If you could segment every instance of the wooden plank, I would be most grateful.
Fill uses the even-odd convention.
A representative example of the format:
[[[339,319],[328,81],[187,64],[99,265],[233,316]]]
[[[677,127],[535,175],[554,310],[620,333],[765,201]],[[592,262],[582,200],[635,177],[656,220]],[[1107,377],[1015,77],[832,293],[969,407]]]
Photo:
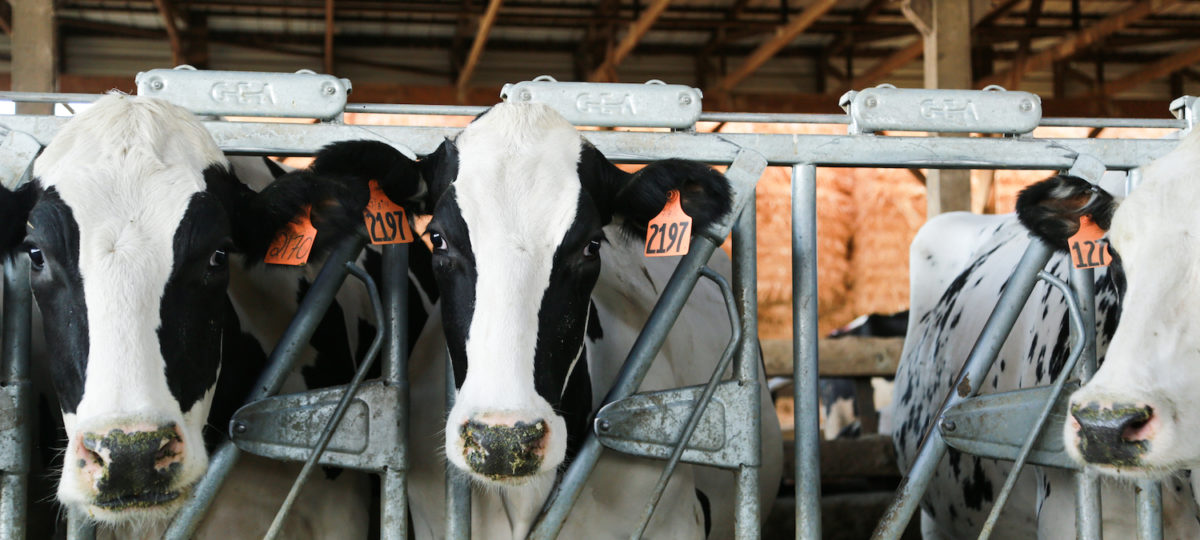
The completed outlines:
[[[1092,95],[1111,96],[1126,91],[1153,80],[1161,78],[1200,62],[1200,46],[1198,46],[1172,55],[1155,62],[1143,68],[1115,80],[1103,83],[1098,93]]]
[[[1140,0],[1130,7],[1107,17],[1090,26],[1070,34],[1044,50],[1028,59],[1024,64],[993,75],[977,82],[976,87],[982,87],[991,84],[999,84],[1011,87],[1028,73],[1044,69],[1056,61],[1068,58],[1085,49],[1098,41],[1172,5],[1179,0]]]
[[[334,70],[334,52],[333,48],[334,42],[335,23],[334,18],[335,11],[334,0],[325,0],[324,25],[323,62],[324,73],[329,74],[333,74]]]
[[[12,76],[11,85],[13,91],[40,92],[55,92],[55,65],[56,51],[55,27],[52,3],[41,0],[12,0],[13,29],[11,55]],[[53,104],[17,103],[16,112],[20,114],[53,114]]]
[[[820,455],[822,480],[837,480],[849,477],[899,477],[900,473],[891,436],[875,434],[852,439],[825,440],[820,442]],[[794,482],[794,441],[787,439],[784,443],[784,483]]]
[[[171,0],[154,0],[155,5],[163,19],[170,46],[172,53],[172,61],[174,65],[185,64],[184,58],[182,42]]]
[[[491,29],[495,21],[498,12],[504,0],[491,0],[481,21],[470,51],[458,78],[456,85],[456,95],[460,103],[465,102],[468,85],[485,46]]]
[[[931,32],[927,33],[924,40],[924,71],[925,87],[932,89],[965,89],[971,86],[971,46],[970,30],[971,24],[969,4],[958,0],[932,0],[930,7]],[[941,213],[953,211],[971,211],[970,170],[945,170],[931,169],[926,172],[927,206],[927,216],[931,218]],[[965,136],[968,134],[939,134],[939,136]]]
[[[610,50],[603,62],[590,74],[589,80],[595,82],[611,82],[616,80],[615,68],[635,47],[669,5],[672,0],[655,0],[650,6],[646,7],[636,21],[631,24],[626,34],[615,48]]]
[[[819,375],[823,377],[855,377],[894,376],[903,346],[903,338],[892,338],[848,336],[839,338],[823,338],[818,341]],[[766,373],[770,376],[791,376],[793,364],[791,339],[765,339],[760,342],[766,368]]]
[[[719,91],[728,92],[734,87],[758,69],[781,49],[790,43],[836,4],[837,0],[816,0],[797,16],[775,32],[775,36],[770,38],[759,46],[737,69],[720,80],[717,85]]]
[[[871,86],[885,78],[897,69],[906,65],[922,55],[924,48],[923,39],[918,37],[912,44],[881,60],[865,72],[853,79],[843,90],[860,89]]]

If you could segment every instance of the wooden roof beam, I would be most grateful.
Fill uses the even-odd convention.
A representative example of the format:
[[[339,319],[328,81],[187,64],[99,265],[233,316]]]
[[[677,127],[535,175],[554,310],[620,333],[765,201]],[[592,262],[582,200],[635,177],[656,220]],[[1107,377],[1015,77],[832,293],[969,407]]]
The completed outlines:
[[[1098,92],[1091,94],[1110,97],[1114,95],[1136,87],[1147,82],[1164,77],[1200,62],[1200,47],[1195,47],[1172,55],[1157,61],[1141,69],[1117,79],[1102,84]]]
[[[12,26],[11,22],[12,16],[12,8],[8,1],[0,1],[0,29],[2,29],[5,35],[8,35],[11,39],[12,33]]]
[[[661,14],[666,10],[671,0],[654,0],[641,14],[635,22],[631,24],[626,34],[615,48],[609,50],[604,61],[589,75],[589,81],[598,82],[611,82],[616,81],[615,68],[636,46],[639,41],[648,31]]]
[[[733,72],[727,75],[718,82],[717,86],[720,91],[728,92],[734,87],[758,69],[784,47],[790,43],[816,21],[833,7],[837,0],[814,0],[803,12],[776,31],[774,36],[763,43]]]
[[[324,73],[329,74],[333,74],[334,70],[334,52],[333,48],[334,40],[334,12],[335,14],[334,0],[325,0],[324,27],[323,58]]]
[[[177,23],[176,15],[170,0],[154,0],[155,5],[163,19],[170,46],[172,53],[172,61],[174,65],[180,65],[186,63],[184,59],[184,54],[180,32]]]
[[[879,61],[865,72],[855,77],[847,87],[843,87],[843,91],[851,89],[858,89],[868,87],[885,78],[897,69],[906,65],[922,55],[924,48],[923,38],[918,37],[910,45]]]
[[[1027,73],[1046,68],[1056,61],[1066,59],[1087,48],[1100,40],[1174,4],[1178,0],[1139,0],[1130,7],[1104,18],[1093,25],[1072,33],[1048,48],[1030,58],[1023,64],[993,75],[977,82],[976,86],[982,87],[991,84],[1000,84],[1013,88]]]
[[[486,44],[491,28],[495,21],[498,12],[504,0],[490,0],[487,8],[478,28],[470,51],[458,78],[456,85],[458,100],[461,102],[465,100],[468,85]]]

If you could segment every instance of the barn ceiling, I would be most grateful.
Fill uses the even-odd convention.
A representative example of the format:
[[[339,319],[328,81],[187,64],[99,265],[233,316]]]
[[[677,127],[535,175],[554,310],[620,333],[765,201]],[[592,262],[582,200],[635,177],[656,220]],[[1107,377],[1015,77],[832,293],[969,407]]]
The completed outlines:
[[[914,87],[922,85],[921,35],[905,13],[923,0],[463,0],[429,1],[355,0],[55,0],[60,84],[63,91],[95,91],[130,84],[136,71],[182,63],[211,68],[286,71],[307,68],[349,77],[356,83],[352,101],[494,102],[498,85],[547,73],[561,80],[613,80],[636,83],[653,78],[701,87],[706,93],[706,107],[829,113],[842,91],[885,82]],[[1037,92],[1047,100],[1047,113],[1164,116],[1170,98],[1200,89],[1200,0],[962,0],[971,2],[976,22],[971,34],[972,77],[978,86],[992,82]]]

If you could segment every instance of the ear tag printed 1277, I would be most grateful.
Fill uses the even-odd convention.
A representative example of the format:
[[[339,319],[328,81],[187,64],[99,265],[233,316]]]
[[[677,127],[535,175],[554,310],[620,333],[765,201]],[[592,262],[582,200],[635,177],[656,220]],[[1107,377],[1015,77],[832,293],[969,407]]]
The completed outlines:
[[[664,208],[658,215],[649,222],[644,253],[648,257],[678,256],[688,254],[690,244],[692,218],[685,213],[681,207],[680,194],[678,190],[671,190],[668,194],[668,199]]]
[[[380,187],[377,181],[373,179],[369,181],[370,198],[363,212],[364,221],[371,243],[378,245],[409,243],[414,240],[404,209],[390,200]]]
[[[317,232],[311,221],[311,206],[305,206],[301,215],[294,219],[282,228],[270,245],[264,258],[265,263],[298,266],[306,264],[310,254]]]
[[[1090,215],[1085,215],[1080,218],[1080,226],[1078,232],[1068,240],[1068,245],[1074,267],[1084,269],[1101,267],[1111,265],[1108,240],[1103,237],[1105,233],[1092,219]]]

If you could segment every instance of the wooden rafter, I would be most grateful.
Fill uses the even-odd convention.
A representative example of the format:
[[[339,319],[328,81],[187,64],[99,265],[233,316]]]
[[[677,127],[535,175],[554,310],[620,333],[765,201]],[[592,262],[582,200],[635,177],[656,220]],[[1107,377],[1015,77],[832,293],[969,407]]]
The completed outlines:
[[[671,0],[654,0],[652,4],[644,10],[635,22],[631,24],[626,34],[617,46],[609,51],[604,60],[589,76],[590,81],[599,82],[616,81],[615,68],[633,49],[662,13],[666,10]]]
[[[1200,62],[1200,47],[1193,47],[1157,61],[1141,69],[1112,81],[1106,82],[1101,85],[1099,91],[1092,95],[1111,96],[1138,86],[1155,79],[1161,78]]]
[[[1027,61],[1032,40],[1031,35],[1024,35],[1019,40],[1016,59],[1014,61],[1014,71],[1020,72]],[[1031,0],[1028,10],[1025,16],[1024,26],[1027,28],[1035,28],[1042,11],[1043,4],[1043,0]],[[1009,89],[1016,89],[1020,81],[1011,79]]]
[[[924,48],[923,38],[918,37],[913,43],[906,47],[897,51],[890,56],[881,60],[866,71],[854,78],[843,90],[856,89],[867,87],[883,79],[899,68],[911,62],[922,55]]]
[[[12,9],[10,4],[6,1],[0,1],[0,29],[11,38],[12,34],[12,27],[11,23],[12,15]]]
[[[991,84],[1000,84],[1012,87],[1029,72],[1046,68],[1055,62],[1072,56],[1100,40],[1174,4],[1178,0],[1138,0],[1133,6],[1104,18],[1091,26],[1084,28],[1065,37],[1053,45],[1028,59],[1024,64],[994,75],[977,82],[977,86],[985,86]]]
[[[868,4],[856,12],[853,16],[853,22],[857,24],[865,24],[880,11],[889,0],[871,0]],[[854,34],[851,32],[844,32],[837,37],[828,47],[828,54],[831,56],[836,56],[843,52],[847,46],[851,44]]]
[[[170,46],[172,53],[172,61],[174,65],[178,65],[186,63],[184,59],[183,48],[180,32],[177,23],[176,15],[171,0],[154,0],[155,5],[163,19]]]
[[[799,15],[777,30],[776,34],[760,45],[737,69],[720,80],[717,86],[721,91],[728,92],[734,87],[758,69],[784,47],[793,41],[819,18],[831,9],[838,0],[816,0]]]
[[[335,11],[334,0],[325,0],[324,27],[323,58],[324,73],[331,74],[334,72],[334,39],[335,23],[334,19]]]
[[[495,21],[498,12],[504,0],[490,0],[487,8],[477,30],[471,49],[460,73],[456,84],[457,94],[460,101],[464,99],[468,85],[485,46],[491,29]]]

